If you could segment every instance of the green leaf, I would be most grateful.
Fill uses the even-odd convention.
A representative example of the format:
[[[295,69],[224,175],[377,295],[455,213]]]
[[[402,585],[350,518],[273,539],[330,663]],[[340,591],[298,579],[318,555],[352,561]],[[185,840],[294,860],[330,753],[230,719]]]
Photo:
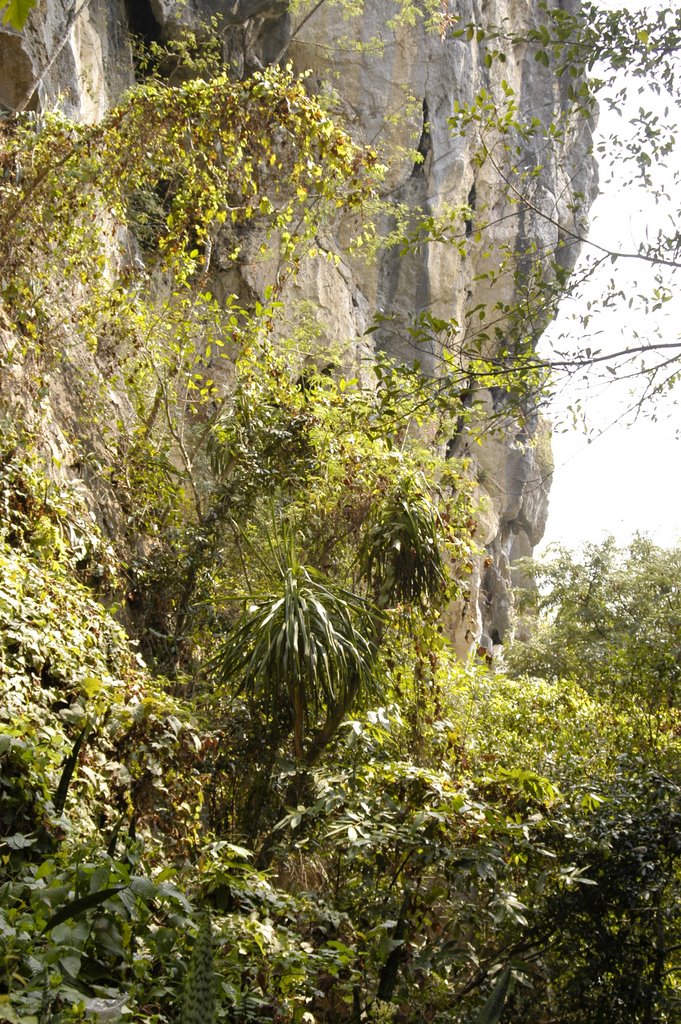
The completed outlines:
[[[2,843],[11,849],[18,850],[24,849],[31,846],[37,842],[37,838],[30,838],[27,836],[20,833],[17,833],[4,839]]]
[[[85,911],[93,907],[99,906],[109,898],[127,887],[119,885],[85,895],[85,896],[72,901],[59,909],[48,921],[44,927],[41,934],[51,930],[57,925],[65,921],[76,917]]]
[[[511,970],[510,966],[506,966],[501,973],[491,994],[481,1011],[475,1020],[475,1024],[497,1024],[500,1019],[508,992],[511,978]]]
[[[213,1024],[215,1017],[215,977],[213,963],[213,937],[210,917],[207,912],[203,914],[186,977],[181,1017],[181,1024]]]
[[[253,857],[253,852],[250,850],[244,847],[230,843],[225,843],[225,848],[239,857],[249,859]]]
[[[11,1024],[38,1024],[38,1017],[33,1015],[25,1016],[19,1016],[10,1005],[0,1003],[0,1021],[7,1021]]]
[[[81,749],[90,732],[90,724],[88,723],[83,729],[75,741],[71,754],[65,759],[62,774],[54,798],[54,807],[57,814],[61,814],[64,809],[69,787],[78,762]]]
[[[0,4],[0,10],[5,8],[3,16],[3,23],[8,24],[13,28],[19,31],[23,29],[29,14],[35,5],[36,0],[6,0]]]
[[[152,899],[157,896],[157,889],[155,883],[145,876],[134,876],[130,882],[130,888],[132,892],[146,900]]]
[[[59,964],[63,969],[71,978],[76,979],[80,970],[81,958],[78,954],[67,954],[59,958]]]

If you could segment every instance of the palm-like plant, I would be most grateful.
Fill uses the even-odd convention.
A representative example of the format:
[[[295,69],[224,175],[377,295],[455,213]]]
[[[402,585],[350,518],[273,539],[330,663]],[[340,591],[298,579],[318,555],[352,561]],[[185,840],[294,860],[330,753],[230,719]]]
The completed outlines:
[[[364,573],[374,592],[377,605],[381,608],[393,607],[400,603],[425,605],[436,601],[444,595],[447,583],[441,546],[444,528],[439,512],[432,501],[413,479],[407,477],[372,512],[360,549],[360,559]]]
[[[279,543],[269,542],[271,558],[267,561],[265,585],[260,593],[252,595],[248,605],[221,646],[212,663],[218,680],[261,700],[271,721],[285,720],[293,732],[294,752],[298,759],[303,759],[305,738],[312,724],[319,726],[307,752],[308,762],[328,742],[353,704],[360,690],[372,688],[373,680],[372,669],[377,647],[376,630],[378,614],[366,600],[330,581],[311,567],[301,564],[290,534],[285,531]]]

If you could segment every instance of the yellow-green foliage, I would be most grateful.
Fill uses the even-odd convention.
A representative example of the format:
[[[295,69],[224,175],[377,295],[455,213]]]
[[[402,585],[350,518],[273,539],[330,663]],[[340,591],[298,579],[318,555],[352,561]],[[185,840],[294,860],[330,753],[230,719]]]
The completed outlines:
[[[5,132],[3,162],[8,171],[0,191],[3,263],[14,279],[4,289],[17,325],[27,338],[47,344],[54,315],[46,296],[62,310],[63,298],[96,342],[98,330],[91,317],[106,295],[114,313],[118,299],[116,262],[123,281],[132,269],[119,226],[141,227],[147,257],[172,271],[175,289],[187,286],[207,268],[212,238],[218,228],[252,221],[266,233],[276,230],[280,257],[298,261],[310,245],[319,224],[341,208],[360,206],[371,193],[376,158],[372,151],[357,147],[307,93],[303,83],[288,71],[269,70],[237,83],[223,74],[208,81],[194,80],[175,88],[154,80],[136,88],[97,125],[75,124],[54,113]],[[231,256],[236,260],[240,247],[235,239]]]
[[[196,752],[198,740],[185,709],[154,683],[121,627],[77,577],[79,573],[106,584],[106,545],[74,494],[49,482],[30,459],[5,449],[0,484],[5,511],[3,534],[0,543],[0,719],[7,784],[2,787],[4,830],[11,834],[33,829],[39,820],[47,840],[61,829],[55,809],[56,795],[69,756],[81,736],[80,756],[69,779],[62,807],[77,809],[69,835],[75,841],[86,840],[136,816],[140,823],[158,823],[167,815],[167,827],[184,844],[190,839],[194,809],[200,801],[199,775],[187,764],[187,772],[179,773],[166,758],[182,763],[189,750]],[[167,801],[173,790],[180,803],[188,799],[188,814],[181,827]]]
[[[610,702],[591,695],[577,681],[548,681],[537,677],[513,679],[503,674],[454,667],[452,671],[451,710],[452,729],[451,740],[462,764],[479,763],[499,764],[509,768],[528,768],[557,781],[575,782],[592,774],[607,774],[614,766],[613,753],[631,743],[631,724],[628,715],[620,708],[614,708]]]

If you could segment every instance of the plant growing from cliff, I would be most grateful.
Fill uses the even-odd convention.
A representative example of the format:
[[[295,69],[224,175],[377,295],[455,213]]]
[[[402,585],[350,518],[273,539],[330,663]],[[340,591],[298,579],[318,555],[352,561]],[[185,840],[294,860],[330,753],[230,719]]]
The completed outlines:
[[[220,311],[205,288],[219,234],[223,260],[235,266],[240,256],[239,227],[250,221],[261,233],[261,258],[271,250],[282,274],[291,273],[311,247],[318,227],[342,206],[358,207],[371,192],[376,155],[355,145],[306,93],[303,83],[289,72],[269,70],[243,82],[232,82],[224,74],[209,82],[196,80],[175,89],[154,80],[136,88],[97,125],[77,125],[56,114],[46,114],[37,125],[23,120],[5,132],[2,160],[7,173],[0,194],[0,222],[3,226],[3,299],[18,334],[46,360],[68,357],[84,343],[103,364],[117,351],[123,365],[120,379],[137,399],[144,393],[143,377],[157,377],[155,392],[163,399],[144,411],[149,434],[160,411],[162,420],[176,414],[178,404],[207,405],[216,393],[209,365],[228,337],[237,342],[241,335],[230,307]],[[145,235],[145,267],[130,235],[121,234],[121,227],[135,228],[141,195],[156,201],[152,230]],[[107,392],[97,362],[81,385],[95,411]],[[164,295],[149,282],[151,270],[169,275]],[[65,284],[71,297],[65,307]]]
[[[678,206],[678,128],[674,112],[678,109],[681,21],[677,10],[660,5],[656,11],[606,10],[589,2],[568,10],[563,4],[542,3],[540,22],[519,32],[512,23],[456,26],[454,34],[476,40],[484,50],[487,66],[498,71],[496,88],[488,88],[457,110],[451,127],[477,139],[479,162],[492,168],[519,228],[531,217],[554,242],[540,247],[533,241],[496,246],[486,243],[497,226],[492,211],[479,210],[472,235],[493,265],[482,276],[498,283],[508,274],[516,276],[522,302],[485,310],[486,316],[513,337],[520,323],[534,343],[566,296],[575,299],[561,334],[551,335],[543,360],[553,373],[548,395],[562,387],[568,394],[579,382],[591,385],[633,380],[636,391],[628,395],[625,413],[654,407],[654,400],[669,393],[679,380],[679,343],[664,318],[676,291],[674,273],[679,269]],[[602,178],[606,173],[631,199],[634,218],[638,202],[647,204],[645,222],[641,216],[638,239],[631,247],[587,231],[584,215],[591,200],[566,182],[565,193],[548,202],[544,184],[565,144],[575,139],[581,124],[595,122],[597,103],[617,113],[621,119],[597,145]],[[543,68],[554,72],[561,89],[563,110],[547,124],[542,114],[523,111],[523,101],[504,78],[505,51],[518,46],[528,49],[541,75]],[[601,334],[612,334],[612,317],[622,310],[621,341],[603,344]],[[568,275],[574,250],[583,249],[578,274]],[[601,330],[599,319],[610,318]]]
[[[113,486],[126,493],[129,527],[162,556],[139,569],[167,614],[151,621],[154,639],[181,647],[180,670],[203,660],[217,642],[214,677],[203,667],[196,706],[164,696],[106,613],[69,576],[79,571],[78,517],[45,480],[29,473],[13,450],[3,463],[0,612],[1,818],[12,830],[1,851],[0,914],[5,1012],[15,1018],[117,1013],[129,997],[134,1020],[168,1022],[182,987],[177,943],[199,926],[183,1015],[283,1021],[385,1019],[463,1022],[505,1019],[580,1021],[585,1011],[644,1023],[674,1020],[678,789],[645,769],[611,784],[617,752],[637,740],[624,710],[612,707],[603,650],[594,639],[583,675],[599,681],[590,697],[578,683],[508,681],[494,671],[453,664],[434,607],[443,599],[447,547],[465,564],[472,526],[461,466],[436,457],[431,446],[463,430],[481,388],[525,412],[511,360],[529,354],[533,370],[531,313],[496,310],[518,329],[496,363],[484,358],[494,330],[475,336],[476,310],[468,314],[470,350],[458,359],[455,327],[423,317],[412,339],[446,338],[442,360],[453,380],[434,384],[422,373],[377,364],[374,387],[331,373],[302,372],[290,345],[271,341],[277,299],[219,305],[207,294],[204,274],[223,261],[220,232],[183,177],[211,171],[213,134],[189,130],[188,91],[177,101],[186,116],[164,121],[175,141],[120,200],[132,231],[146,219],[142,256],[172,284],[172,296],[153,297],[143,267],[96,265],[64,208],[54,220],[39,181],[16,210],[16,256],[43,250],[81,291],[75,326],[98,352],[94,429],[106,426],[103,397],[116,346],[124,353],[116,378],[129,402],[107,440]],[[289,93],[266,76],[270,98],[239,87],[247,123],[229,122],[233,203],[240,169],[277,211],[239,209],[225,262],[231,272],[243,224],[289,232],[287,185],[269,181],[256,131],[273,132],[272,151],[299,136],[278,137],[279,112],[290,129]],[[267,877],[249,868],[250,852],[235,844],[247,781],[265,765],[284,794],[301,761],[314,769],[277,831],[276,871]],[[5,299],[30,353],[37,338],[44,370],[70,354],[49,341],[60,317],[55,277],[24,274],[18,259],[16,290],[8,283]],[[348,183],[342,173],[337,194],[295,196],[312,219],[282,243],[282,274],[316,245],[311,233],[318,211],[332,215]],[[105,208],[107,169],[99,150],[95,164],[83,164],[85,215]],[[196,919],[181,890],[211,910],[220,939],[210,968],[210,924]],[[675,719],[662,699],[658,739],[672,748]],[[324,174],[322,148],[307,158],[302,175]],[[78,196],[77,170],[67,158],[68,188]],[[234,593],[244,594],[242,615],[229,615]],[[408,630],[394,605],[413,605]],[[360,595],[368,583],[384,616]],[[9,166],[5,196],[20,196]],[[222,1006],[211,1006],[213,974]],[[521,983],[509,991],[510,963]],[[31,223],[33,193],[43,206]],[[79,743],[91,718],[98,728]],[[66,231],[63,263],[58,224]]]
[[[675,294],[674,272],[679,269],[677,124],[681,26],[677,10],[662,6],[657,12],[606,11],[597,6],[541,3],[534,24],[495,23],[491,14],[466,24],[462,15],[442,16],[443,39],[467,41],[477,51],[486,79],[472,100],[455,103],[450,129],[471,144],[478,188],[472,187],[468,202],[409,211],[387,198],[398,226],[387,242],[408,255],[446,244],[470,264],[476,281],[475,298],[457,321],[416,341],[444,378],[455,368],[456,388],[463,389],[466,372],[471,383],[505,392],[499,419],[519,413],[521,419],[559,391],[569,394],[576,385],[635,380],[637,392],[627,398],[627,411],[653,407],[654,398],[667,395],[678,381],[680,343],[663,319]],[[642,223],[639,242],[630,247],[587,235],[586,215],[595,193],[588,149],[598,101],[622,115],[622,127],[597,143],[600,155],[636,203],[636,187],[651,196],[650,224]],[[514,52],[535,69],[545,101],[531,105],[516,87],[507,56]],[[537,356],[536,344],[567,296],[576,300],[568,309],[572,322],[544,342],[545,350]],[[612,334],[611,323],[600,328],[599,317],[625,310],[621,329],[630,336],[621,343],[603,344],[601,335]],[[380,314],[382,335],[402,338],[413,326],[388,311]],[[637,265],[651,273],[644,286],[627,269]],[[642,327],[630,332],[630,308],[640,309]],[[585,154],[571,168],[569,152],[582,147]],[[577,274],[570,275],[579,249],[584,249]],[[431,380],[432,392],[441,395],[442,380]],[[576,415],[582,403],[575,397],[569,409]]]
[[[219,248],[221,266],[238,267],[241,229],[248,222],[259,235],[259,259],[276,259],[282,279],[294,271],[305,254],[316,249],[315,233],[343,207],[360,208],[380,174],[373,151],[356,146],[307,93],[303,82],[288,71],[269,70],[240,83],[221,75],[210,81],[195,80],[174,88],[155,79],[137,87],[96,125],[76,125],[57,114],[47,114],[37,123],[21,119],[5,133],[2,160],[7,173],[0,194],[0,220],[3,224],[3,301],[25,353],[31,351],[36,375],[53,373],[58,365],[71,375],[79,421],[71,424],[71,439],[82,462],[100,468],[95,486],[120,508],[131,536],[194,535],[196,541],[180,556],[187,569],[177,601],[175,627],[156,622],[168,635],[167,647],[176,648],[207,550],[214,547],[214,518],[227,500],[224,479],[211,468],[217,426],[231,404],[230,383],[236,362],[263,348],[279,313],[275,294],[246,309],[231,296],[219,304],[205,287]]]
[[[75,251],[89,215],[108,208],[125,224],[128,203],[137,190],[158,187],[167,211],[158,247],[161,259],[184,281],[204,266],[212,228],[259,218],[282,231],[282,253],[289,256],[313,232],[323,204],[355,206],[368,194],[366,172],[375,162],[375,154],[356,146],[306,93],[303,82],[291,74],[270,69],[242,82],[233,82],[224,74],[209,81],[196,80],[174,88],[153,80],[132,90],[117,108],[95,125],[76,125],[57,115],[47,115],[37,131],[29,124],[9,141],[4,156],[10,168],[14,159],[30,159],[30,164],[4,186],[0,219],[8,233],[5,246],[18,257],[22,240],[36,247],[36,253],[49,248],[59,236],[72,257],[93,255]],[[38,231],[41,220],[50,224],[47,233]],[[81,218],[69,217],[74,208],[81,210]],[[301,220],[294,232],[289,229],[299,215]],[[305,204],[308,199],[316,201],[314,210]],[[96,263],[83,269],[95,272]]]
[[[236,360],[232,387],[216,417],[203,428],[204,440],[194,445],[194,467],[202,489],[200,513],[147,568],[151,581],[160,572],[167,600],[165,632],[174,634],[178,644],[210,652],[217,636],[230,623],[229,598],[236,591],[257,590],[263,569],[253,551],[268,549],[268,521],[273,513],[295,536],[304,562],[349,591],[363,593],[366,586],[366,558],[356,556],[363,536],[372,533],[372,546],[377,552],[388,520],[384,509],[382,526],[370,527],[392,494],[404,496],[407,508],[400,506],[411,568],[402,566],[402,598],[394,591],[389,600],[405,598],[409,571],[415,587],[418,572],[429,578],[430,593],[422,592],[422,608],[444,582],[443,551],[448,548],[452,559],[451,586],[466,574],[472,527],[470,490],[458,461],[442,459],[422,441],[419,431],[448,430],[446,411],[413,411],[412,376],[383,370],[377,387],[363,385],[357,380],[309,371],[301,380],[298,354],[284,342],[262,342]],[[438,480],[439,513],[427,491],[426,474]],[[394,534],[383,546],[399,540]]]

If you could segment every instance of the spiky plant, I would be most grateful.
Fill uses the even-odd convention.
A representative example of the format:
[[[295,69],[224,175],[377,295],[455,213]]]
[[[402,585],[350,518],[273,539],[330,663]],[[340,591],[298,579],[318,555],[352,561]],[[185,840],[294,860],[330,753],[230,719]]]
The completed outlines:
[[[403,481],[377,505],[370,516],[360,549],[360,560],[364,573],[374,592],[377,605],[382,608],[393,607],[400,603],[425,605],[437,601],[443,596],[447,583],[442,554],[443,523],[436,506],[415,480],[410,478]]]
[[[313,747],[325,744],[352,706],[360,690],[371,688],[373,664],[376,652],[376,613],[365,599],[329,580],[316,570],[300,562],[292,536],[284,529],[277,542],[270,541],[265,584],[261,592],[251,595],[248,605],[220,648],[212,663],[217,681],[258,699],[272,722],[286,720],[293,733],[294,751],[298,759],[303,759],[305,738],[311,726],[317,724],[318,728]]]
[[[185,981],[183,1003],[180,1024],[214,1024],[216,1018],[215,995],[215,983],[213,963],[213,936],[210,915],[206,910],[202,915]]]

